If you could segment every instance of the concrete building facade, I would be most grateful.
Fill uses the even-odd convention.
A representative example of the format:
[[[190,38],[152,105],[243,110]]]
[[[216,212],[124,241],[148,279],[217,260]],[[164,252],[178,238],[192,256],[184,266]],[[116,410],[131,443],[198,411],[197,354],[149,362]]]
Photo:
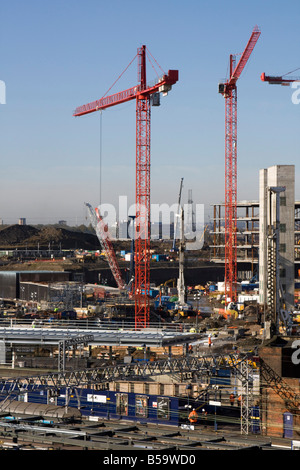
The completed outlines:
[[[273,239],[277,238],[277,279],[273,282],[277,281],[283,296],[284,305],[286,310],[290,311],[294,309],[295,250],[295,169],[294,165],[276,165],[265,169],[261,169],[259,176],[259,282],[260,304],[264,305],[269,303],[268,294],[269,294],[268,273],[271,270],[269,258],[272,247]],[[278,239],[275,231],[278,230]]]

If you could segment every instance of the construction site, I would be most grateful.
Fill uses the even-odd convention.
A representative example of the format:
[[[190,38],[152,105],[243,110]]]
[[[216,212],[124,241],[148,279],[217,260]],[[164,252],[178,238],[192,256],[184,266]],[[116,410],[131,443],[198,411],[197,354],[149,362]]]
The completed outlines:
[[[169,237],[164,237],[162,226],[155,227],[151,218],[151,107],[160,105],[160,96],[175,92],[180,77],[179,70],[170,70],[149,85],[145,66],[151,58],[145,45],[138,48],[136,54],[138,81],[130,88],[77,107],[73,113],[73,118],[84,120],[86,115],[99,112],[135,100],[136,124],[135,213],[125,221],[125,236],[114,236],[100,208],[83,201],[90,225],[80,230],[63,225],[37,227],[20,220],[18,224],[0,226],[0,449],[67,450],[158,451],[162,454],[206,450],[300,450],[300,201],[295,200],[295,166],[276,162],[270,167],[257,169],[259,192],[257,200],[239,201],[237,191],[237,83],[261,35],[260,29],[255,26],[241,54],[229,56],[230,67],[228,80],[218,85],[218,91],[225,103],[225,201],[213,205],[213,218],[197,227],[194,219],[192,190],[189,190],[188,213],[182,197],[183,177],[180,181],[176,214],[169,228]],[[262,73],[263,86],[297,81]]]

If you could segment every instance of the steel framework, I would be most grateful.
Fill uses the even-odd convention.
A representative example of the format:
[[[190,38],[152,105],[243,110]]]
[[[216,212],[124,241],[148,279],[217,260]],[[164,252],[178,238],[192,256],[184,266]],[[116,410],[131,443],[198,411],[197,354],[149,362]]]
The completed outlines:
[[[91,222],[96,232],[97,237],[100,242],[102,248],[105,253],[111,270],[115,280],[119,289],[125,289],[125,283],[122,276],[117,260],[115,252],[109,236],[108,230],[97,208],[94,210],[90,204],[86,203],[87,209],[88,207]]]
[[[65,366],[66,352],[68,348],[75,347],[79,344],[86,346],[88,346],[87,345],[89,341],[93,341],[94,337],[93,335],[81,335],[74,338],[66,339],[59,341],[58,362],[58,369],[61,373],[65,371]]]
[[[230,77],[225,83],[219,84],[219,92],[225,97],[225,298],[229,297],[230,301],[236,300],[237,265],[236,238],[237,229],[236,225],[237,213],[237,88],[236,83],[242,72],[251,54],[260,35],[257,25],[253,31],[246,47],[240,58],[236,66],[236,55],[230,55]]]
[[[150,95],[141,95],[136,102],[136,210],[135,233],[135,322],[136,329],[149,325],[150,309],[149,299],[150,283],[150,132],[151,118]],[[142,91],[146,89],[146,50],[144,45],[138,52],[138,57],[139,83]]]
[[[244,397],[248,396],[252,397],[252,391],[253,385],[251,359],[248,355],[228,354],[210,355],[209,354],[198,357],[187,355],[187,356],[159,361],[134,363],[128,364],[118,364],[111,366],[73,371],[61,371],[57,373],[49,373],[33,376],[8,378],[0,381],[0,394],[5,396],[2,405],[6,403],[16,395],[45,388],[52,391],[55,394],[61,388],[70,388],[74,389],[95,384],[107,384],[113,381],[128,380],[133,379],[144,378],[148,376],[169,375],[186,372],[193,372],[197,374],[215,374],[215,371],[221,368],[225,369],[229,369],[236,375],[241,378],[244,389]],[[252,399],[245,402],[244,411],[241,415],[241,433],[245,434],[249,434],[250,428],[250,414]]]
[[[241,433],[247,435],[251,429],[252,421],[253,394],[253,370],[247,361],[241,361],[240,366],[241,388],[241,404],[240,402],[241,410]]]
[[[178,80],[178,70],[170,70],[165,74],[154,84],[148,87],[146,79],[146,46],[143,45],[137,52],[138,62],[138,85],[129,89],[123,91],[100,99],[77,108],[73,115],[80,116],[87,114],[129,101],[136,98],[136,213],[135,236],[135,320],[136,328],[144,328],[148,326],[150,314],[149,294],[150,280],[150,133],[151,129],[150,96],[160,92],[167,93]]]

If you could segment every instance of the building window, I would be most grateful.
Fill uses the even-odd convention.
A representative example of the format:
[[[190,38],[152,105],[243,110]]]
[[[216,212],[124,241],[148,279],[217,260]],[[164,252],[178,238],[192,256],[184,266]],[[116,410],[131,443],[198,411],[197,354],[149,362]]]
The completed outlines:
[[[286,233],[286,224],[280,224],[280,232],[282,233]]]
[[[128,416],[128,394],[124,393],[119,393],[117,394],[116,395],[116,413],[120,415]]]
[[[279,252],[284,253],[286,252],[286,244],[284,243],[280,243],[279,246]]]
[[[148,397],[141,395],[136,395],[135,404],[135,411],[136,417],[148,418]]]
[[[280,199],[280,206],[286,206],[286,197],[285,196],[281,196]]]

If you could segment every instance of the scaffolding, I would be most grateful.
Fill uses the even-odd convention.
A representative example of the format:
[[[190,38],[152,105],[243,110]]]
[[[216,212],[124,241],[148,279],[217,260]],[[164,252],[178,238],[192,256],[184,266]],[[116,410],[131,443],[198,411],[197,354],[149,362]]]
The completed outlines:
[[[237,263],[245,263],[248,268],[249,273],[246,277],[252,277],[258,263],[259,231],[259,203],[256,201],[237,202]],[[213,245],[210,245],[211,255],[211,261],[218,263],[225,263],[225,228],[224,224],[225,220],[225,204],[217,204],[213,206],[213,230],[210,235],[213,235]]]
[[[80,307],[82,302],[83,284],[80,282],[66,282],[62,283],[48,283],[48,302],[52,308],[59,308],[63,310],[68,311],[73,310],[74,307]]]
[[[242,201],[237,203],[237,263],[244,266],[240,276],[248,279],[252,277],[258,266],[259,258],[258,254],[259,248],[259,201]],[[213,228],[210,232],[213,242],[210,246],[210,260],[216,263],[225,264],[225,230],[224,226],[225,218],[225,204],[221,203],[213,205]],[[295,204],[295,264],[300,264],[300,203],[298,200]]]

